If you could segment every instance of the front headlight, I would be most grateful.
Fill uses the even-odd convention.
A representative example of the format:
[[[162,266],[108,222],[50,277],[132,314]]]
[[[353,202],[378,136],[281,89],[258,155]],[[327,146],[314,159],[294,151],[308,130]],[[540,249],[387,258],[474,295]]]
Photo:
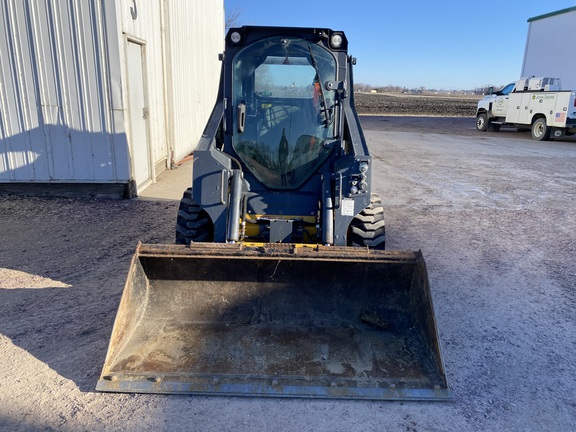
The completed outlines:
[[[235,44],[237,44],[241,42],[242,38],[241,34],[239,32],[235,31],[233,32],[232,32],[230,36],[230,40]]]
[[[331,47],[337,49],[341,47],[343,42],[343,38],[341,34],[335,33],[331,35],[330,43]]]

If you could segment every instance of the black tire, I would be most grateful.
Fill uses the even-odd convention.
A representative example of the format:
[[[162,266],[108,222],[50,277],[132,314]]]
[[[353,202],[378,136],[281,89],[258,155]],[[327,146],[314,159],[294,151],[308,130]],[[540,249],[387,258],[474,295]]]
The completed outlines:
[[[192,198],[192,189],[188,188],[184,193],[180,202],[180,206],[178,212],[176,228],[176,244],[184,244],[188,245],[192,242],[212,242],[214,237],[213,232],[213,224],[209,216]]]
[[[485,132],[488,128],[489,122],[488,117],[486,113],[479,113],[477,116],[476,123],[476,127],[478,131],[480,131]]]
[[[547,126],[546,122],[546,118],[541,117],[536,119],[532,125],[531,131],[532,139],[539,141],[546,141],[550,138],[551,128]]]
[[[370,205],[354,217],[350,225],[348,235],[348,243],[350,246],[363,247],[367,247],[371,249],[377,249],[381,250],[385,249],[385,242],[386,238],[385,231],[385,226],[384,211],[381,200],[377,194],[372,194]]]

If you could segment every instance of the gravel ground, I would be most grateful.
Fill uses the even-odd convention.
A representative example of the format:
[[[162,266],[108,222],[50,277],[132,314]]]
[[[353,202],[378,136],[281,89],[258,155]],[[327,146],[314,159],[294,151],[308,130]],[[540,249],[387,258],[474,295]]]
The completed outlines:
[[[422,250],[427,261],[448,380],[456,395],[453,402],[387,402],[111,394],[94,393],[135,242],[171,243],[178,201],[139,199],[123,201],[58,198],[0,197],[0,410],[0,430],[85,431],[111,430],[232,431],[280,430],[319,431],[576,431],[576,364],[576,267],[575,263],[576,140],[536,142],[519,132],[481,133],[474,130],[474,118],[390,117],[361,117],[373,156],[373,186],[386,205],[389,248]]]

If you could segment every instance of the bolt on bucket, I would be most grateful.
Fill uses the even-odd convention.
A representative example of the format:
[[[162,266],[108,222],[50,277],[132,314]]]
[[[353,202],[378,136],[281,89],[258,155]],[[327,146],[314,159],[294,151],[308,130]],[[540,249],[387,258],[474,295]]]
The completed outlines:
[[[303,247],[292,245],[253,246],[194,242],[191,246],[139,244],[133,259],[113,330],[105,363],[97,387],[98,391],[119,392],[401,400],[443,400],[452,398],[444,372],[425,263],[420,252],[381,251],[344,247]]]

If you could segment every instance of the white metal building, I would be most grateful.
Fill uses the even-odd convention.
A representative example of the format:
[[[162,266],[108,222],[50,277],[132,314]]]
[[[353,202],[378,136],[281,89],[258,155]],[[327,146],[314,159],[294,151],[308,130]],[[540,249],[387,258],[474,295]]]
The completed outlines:
[[[528,19],[528,32],[521,77],[538,76],[556,77],[561,79],[562,89],[576,89],[576,58],[573,54],[576,38],[576,6]]]
[[[224,0],[72,0],[68,1],[0,0],[0,190],[28,186],[49,194],[51,189],[84,187],[91,195],[117,194],[130,197],[152,183],[160,172],[192,151],[196,146],[215,101],[221,66],[217,56],[223,50],[224,30]]]

